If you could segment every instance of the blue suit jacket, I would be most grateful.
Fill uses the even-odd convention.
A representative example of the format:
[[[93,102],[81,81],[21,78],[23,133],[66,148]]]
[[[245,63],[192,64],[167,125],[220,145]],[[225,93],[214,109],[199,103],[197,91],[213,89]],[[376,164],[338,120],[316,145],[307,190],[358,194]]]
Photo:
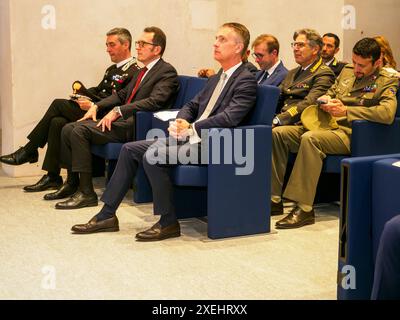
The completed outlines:
[[[272,74],[266,79],[259,84],[266,85],[279,86],[280,84],[286,76],[288,72],[288,71],[281,61],[278,65],[277,67]],[[264,72],[263,70],[257,72],[256,77],[257,80],[261,77]]]
[[[257,82],[253,74],[252,75],[243,63],[232,75],[226,84],[208,118],[195,123],[195,129],[200,136],[200,129],[231,127],[237,126],[245,117],[250,110],[254,107],[256,99]],[[217,75],[210,77],[204,89],[197,94],[193,99],[182,107],[176,118],[186,119],[189,123],[192,123],[201,116],[205,109],[219,80],[222,70]]]

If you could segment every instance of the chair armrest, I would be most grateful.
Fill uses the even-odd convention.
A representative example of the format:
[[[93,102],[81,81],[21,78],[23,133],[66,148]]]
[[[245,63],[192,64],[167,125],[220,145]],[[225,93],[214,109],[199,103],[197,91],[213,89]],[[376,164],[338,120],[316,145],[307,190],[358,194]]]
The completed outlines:
[[[228,129],[214,128],[209,130],[208,143],[209,148],[208,183],[208,214],[209,228],[208,233],[210,238],[219,238],[223,236],[231,236],[260,233],[270,231],[270,200],[271,152],[272,130],[271,126],[265,125],[256,125]],[[214,229],[214,225],[223,225],[225,232],[218,232]],[[215,144],[213,149],[213,141],[218,135],[226,137],[219,139],[219,145]],[[226,217],[223,213],[229,213]]]
[[[363,120],[359,120],[353,121],[352,126],[351,155],[354,156],[365,156],[385,154],[396,153],[400,153],[400,118],[397,117],[391,125],[386,125]]]
[[[154,117],[154,113],[152,112],[140,111],[136,113],[136,141],[143,140],[145,140],[147,132],[152,128],[152,118]]]

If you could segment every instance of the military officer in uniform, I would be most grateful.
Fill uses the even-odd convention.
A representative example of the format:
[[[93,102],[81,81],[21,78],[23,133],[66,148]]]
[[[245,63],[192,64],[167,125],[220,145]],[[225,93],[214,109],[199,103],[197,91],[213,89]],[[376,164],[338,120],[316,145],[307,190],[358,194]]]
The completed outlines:
[[[321,56],[324,63],[331,68],[334,73],[336,77],[338,77],[343,68],[347,63],[338,61],[334,56],[339,52],[340,48],[340,41],[339,37],[335,34],[331,33],[327,33],[323,35],[323,47],[321,52]]]
[[[131,46],[132,38],[130,33],[127,29],[121,28],[114,28],[107,33],[106,45],[108,54],[110,55],[111,61],[115,63],[106,70],[104,77],[97,87],[86,89],[82,83],[77,80],[73,85],[73,93],[70,100],[64,99],[55,99],[50,106],[44,116],[28,136],[29,142],[12,154],[1,156],[0,161],[10,165],[20,165],[27,162],[34,163],[38,161],[38,147],[42,148],[47,144],[47,149],[42,169],[48,172],[37,183],[23,187],[26,192],[34,192],[57,188],[62,185],[62,179],[60,175],[59,161],[60,147],[60,139],[61,131],[64,125],[82,118],[93,103],[98,101],[125,87],[130,81],[135,70],[139,69],[135,58],[131,56]]]
[[[384,124],[391,124],[394,119],[397,107],[396,94],[398,86],[398,79],[379,67],[380,49],[379,45],[373,38],[364,38],[355,44],[352,57],[353,64],[345,67],[333,86],[326,93],[317,100],[321,103],[308,106],[301,115],[301,123],[296,125],[278,127],[273,130],[272,173],[271,210],[283,214],[282,201],[282,187],[289,152],[297,152],[296,160],[284,193],[283,197],[294,201],[297,205],[287,216],[276,223],[276,228],[295,228],[315,223],[313,205],[316,189],[324,158],[329,154],[350,154],[351,124],[353,120],[366,120]]]
[[[309,29],[302,29],[294,33],[292,46],[295,60],[299,67],[290,70],[285,78],[279,87],[281,90],[281,94],[277,112],[281,111],[273,120],[273,125],[276,126],[293,124],[299,121],[301,113],[307,106],[315,103],[317,98],[324,94],[331,86],[334,82],[334,75],[330,68],[323,64],[320,54],[322,47],[322,40],[319,34],[315,30]]]

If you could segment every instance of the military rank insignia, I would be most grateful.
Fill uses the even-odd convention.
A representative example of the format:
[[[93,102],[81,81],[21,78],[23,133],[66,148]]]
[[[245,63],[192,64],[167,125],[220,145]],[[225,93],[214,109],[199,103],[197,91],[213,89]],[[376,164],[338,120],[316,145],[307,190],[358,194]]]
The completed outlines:
[[[296,85],[295,88],[302,89],[308,89],[311,87],[306,83],[300,83]]]
[[[112,80],[118,82],[120,84],[124,82],[128,75],[128,74],[119,75],[117,74],[115,75],[113,75]]]
[[[375,82],[374,84],[373,84],[369,86],[367,86],[363,88],[363,92],[372,92],[372,93],[376,92],[377,86]]]
[[[393,88],[389,88],[388,90],[390,95],[394,95],[392,96],[396,95],[396,90]]]

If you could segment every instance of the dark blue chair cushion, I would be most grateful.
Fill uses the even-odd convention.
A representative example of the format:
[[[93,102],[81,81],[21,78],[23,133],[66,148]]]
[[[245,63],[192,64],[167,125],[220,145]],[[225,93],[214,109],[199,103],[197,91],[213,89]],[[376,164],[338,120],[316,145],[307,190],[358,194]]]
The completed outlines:
[[[183,186],[187,186],[206,187],[208,183],[208,170],[207,166],[185,165],[180,165],[175,167],[172,171],[172,177],[174,185]]]

